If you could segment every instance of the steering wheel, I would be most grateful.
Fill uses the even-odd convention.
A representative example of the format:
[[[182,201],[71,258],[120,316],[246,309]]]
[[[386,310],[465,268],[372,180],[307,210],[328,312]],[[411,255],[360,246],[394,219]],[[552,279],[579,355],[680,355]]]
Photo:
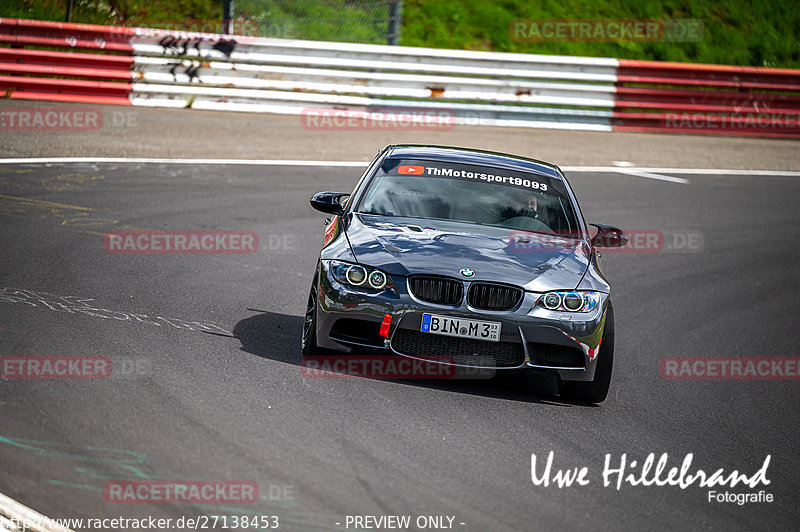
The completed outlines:
[[[541,221],[527,216],[515,216],[505,220],[497,225],[514,229],[525,230],[529,230],[537,232],[549,233],[554,235],[555,233],[551,228]]]

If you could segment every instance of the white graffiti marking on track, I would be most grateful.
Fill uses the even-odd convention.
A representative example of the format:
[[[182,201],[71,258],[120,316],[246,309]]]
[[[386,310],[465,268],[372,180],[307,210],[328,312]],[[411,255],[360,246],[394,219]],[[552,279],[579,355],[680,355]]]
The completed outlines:
[[[112,319],[137,323],[143,323],[158,326],[168,325],[178,329],[193,331],[202,331],[220,334],[231,335],[231,333],[222,327],[214,324],[159,316],[151,317],[145,314],[100,308],[92,304],[93,299],[74,296],[62,296],[50,293],[18,289],[6,287],[0,289],[0,302],[15,303],[36,307],[42,307],[53,311],[73,314],[77,313],[104,319]]]

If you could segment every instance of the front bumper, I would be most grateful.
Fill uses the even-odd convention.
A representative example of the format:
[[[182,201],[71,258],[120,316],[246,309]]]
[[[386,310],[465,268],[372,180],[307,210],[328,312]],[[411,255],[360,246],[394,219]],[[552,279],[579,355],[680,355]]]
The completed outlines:
[[[606,296],[597,308],[587,313],[574,313],[551,311],[534,306],[541,293],[525,292],[520,303],[511,311],[488,311],[470,307],[465,298],[457,305],[440,305],[420,301],[410,292],[406,277],[390,276],[397,290],[370,291],[339,283],[326,269],[326,261],[322,261],[318,287],[317,330],[317,344],[323,348],[352,353],[375,352],[391,353],[429,362],[472,368],[489,368],[500,371],[531,370],[557,373],[561,380],[592,381],[594,376],[609,300]],[[423,313],[502,323],[500,342],[456,338],[419,332]],[[392,315],[388,338],[379,336],[379,327],[386,314]],[[464,285],[464,295],[468,292],[470,281],[460,280]]]

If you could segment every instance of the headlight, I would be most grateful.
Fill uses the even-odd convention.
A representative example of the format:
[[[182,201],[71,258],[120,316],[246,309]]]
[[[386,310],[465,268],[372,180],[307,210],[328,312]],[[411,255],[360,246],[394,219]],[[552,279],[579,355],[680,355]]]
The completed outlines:
[[[561,291],[557,292],[549,292],[541,296],[538,300],[535,306],[539,306],[548,310],[572,312],[590,312],[595,309],[600,302],[602,297],[602,293],[591,291]]]
[[[346,269],[345,277],[348,283],[356,286],[360,286],[365,282],[366,278],[366,269],[360,266],[356,265],[351,265]]]
[[[368,280],[370,286],[375,289],[383,289],[386,285],[388,281],[388,277],[382,272],[377,270],[373,270],[369,275]]]
[[[541,299],[542,303],[544,307],[550,310],[555,310],[559,308],[562,303],[562,299],[560,294],[553,292],[544,295]]]
[[[346,285],[359,287],[367,289],[381,290],[393,288],[391,280],[385,273],[379,270],[355,264],[336,261],[329,261],[329,267],[330,271],[334,278],[339,282]]]

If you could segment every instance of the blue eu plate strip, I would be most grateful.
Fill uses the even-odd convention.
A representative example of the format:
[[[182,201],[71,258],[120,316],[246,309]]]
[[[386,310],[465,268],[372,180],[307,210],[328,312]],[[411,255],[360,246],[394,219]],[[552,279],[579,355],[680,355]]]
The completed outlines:
[[[421,329],[422,332],[430,332],[431,315],[429,314],[423,314]]]

